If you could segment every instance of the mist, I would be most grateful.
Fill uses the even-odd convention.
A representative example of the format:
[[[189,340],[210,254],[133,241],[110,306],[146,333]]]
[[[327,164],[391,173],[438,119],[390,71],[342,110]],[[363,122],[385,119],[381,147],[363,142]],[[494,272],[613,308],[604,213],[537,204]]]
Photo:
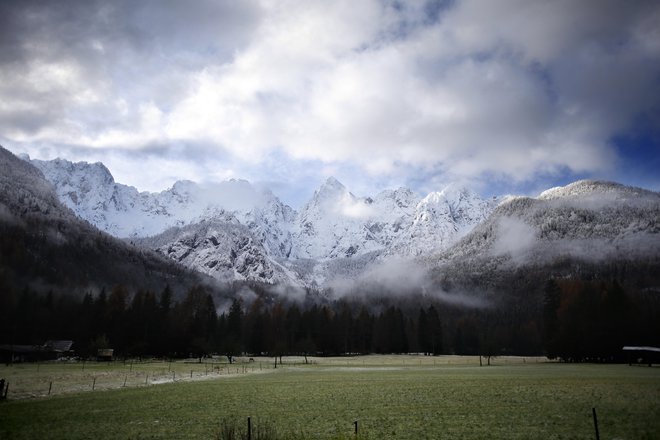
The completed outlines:
[[[337,277],[330,281],[328,285],[332,297],[336,299],[354,299],[366,302],[382,299],[399,300],[403,301],[418,297],[440,302],[450,305],[471,308],[485,308],[492,305],[481,292],[446,291],[435,283],[429,269],[421,261],[399,257],[389,257],[374,262],[356,279]]]
[[[508,255],[515,261],[522,262],[525,255],[534,247],[537,242],[537,233],[536,229],[517,217],[503,217],[498,220],[496,227],[496,239],[492,246],[491,251],[494,256]]]

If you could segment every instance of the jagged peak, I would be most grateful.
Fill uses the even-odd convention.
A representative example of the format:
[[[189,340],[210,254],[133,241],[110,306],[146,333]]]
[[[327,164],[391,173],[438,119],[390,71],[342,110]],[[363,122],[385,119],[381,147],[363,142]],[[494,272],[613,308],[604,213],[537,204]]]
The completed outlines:
[[[192,189],[197,187],[197,185],[194,181],[183,179],[185,180],[179,180],[174,183],[170,191],[176,194],[181,194],[189,192]],[[169,190],[163,191],[165,192]]]
[[[324,191],[345,191],[346,187],[339,181],[335,178],[335,177],[331,176],[326,179],[326,181],[319,187],[319,192]]]
[[[481,198],[478,194],[470,188],[462,184],[456,183],[451,183],[441,190],[440,192],[446,199],[459,201],[457,200],[468,198]]]
[[[419,201],[419,197],[411,190],[405,187],[401,187],[394,190],[390,189],[381,191],[374,199],[378,201],[390,200],[400,207],[412,207],[416,206]]]
[[[100,180],[110,184],[115,183],[114,178],[108,168],[101,162],[90,163],[85,161],[73,162],[59,157],[52,160],[47,160],[31,159],[30,162],[46,174],[53,172],[63,172],[71,174],[78,172],[88,175],[96,175]]]
[[[481,197],[476,193],[470,189],[462,185],[456,184],[451,184],[439,191],[432,192],[422,199],[421,204],[429,204],[427,205],[446,203],[454,204],[466,199],[476,199],[481,200]]]
[[[396,189],[387,189],[382,191],[378,193],[377,197],[390,198],[396,198],[416,196],[411,189],[404,187],[400,187]]]
[[[347,196],[353,197],[344,185],[335,178],[331,176],[316,190],[312,199],[308,202],[306,206],[312,206],[326,203],[327,201],[339,199]]]

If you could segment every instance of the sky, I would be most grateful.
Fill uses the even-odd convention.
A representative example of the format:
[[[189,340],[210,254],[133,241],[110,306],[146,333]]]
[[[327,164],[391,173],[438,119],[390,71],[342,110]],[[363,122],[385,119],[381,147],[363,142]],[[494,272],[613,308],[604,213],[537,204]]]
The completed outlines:
[[[239,178],[267,187],[293,207],[299,207],[327,177],[334,176],[357,195],[373,195],[383,189],[407,186],[422,195],[451,183],[465,184],[483,195],[535,193],[582,178],[607,179],[660,191],[660,3],[654,0],[449,0],[440,1],[338,0],[185,0],[59,0],[3,0],[0,4],[0,144],[11,151],[40,159],[65,158],[74,161],[103,162],[118,181],[146,191],[162,191],[181,179],[205,182]]]

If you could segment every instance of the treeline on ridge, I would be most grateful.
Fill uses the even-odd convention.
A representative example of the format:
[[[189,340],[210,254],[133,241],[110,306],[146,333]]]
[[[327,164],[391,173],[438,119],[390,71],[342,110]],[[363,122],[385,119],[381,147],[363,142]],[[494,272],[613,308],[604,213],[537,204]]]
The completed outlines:
[[[410,303],[398,302],[371,304],[345,298],[337,301],[301,303],[274,298],[261,294],[249,304],[235,298],[226,311],[218,313],[213,295],[202,287],[192,287],[180,301],[175,301],[169,287],[158,293],[146,290],[131,292],[122,285],[96,295],[86,294],[82,298],[54,293],[41,294],[26,288],[19,292],[5,289],[0,306],[0,332],[3,344],[41,344],[48,339],[70,339],[74,341],[77,354],[83,357],[93,357],[99,348],[113,348],[117,356],[199,357],[212,354],[220,354],[232,357],[243,353],[274,356],[291,355],[330,355],[380,353],[408,353],[482,355],[546,355],[568,361],[623,361],[622,345],[660,345],[660,303],[654,293],[630,295],[616,282],[568,280],[550,280],[543,287],[543,304],[514,307],[510,304],[479,308],[468,308],[435,301]]]

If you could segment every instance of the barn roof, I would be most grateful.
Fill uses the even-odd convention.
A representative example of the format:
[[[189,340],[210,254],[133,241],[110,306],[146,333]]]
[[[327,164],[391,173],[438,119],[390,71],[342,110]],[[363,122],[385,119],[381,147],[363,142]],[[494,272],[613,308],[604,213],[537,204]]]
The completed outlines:
[[[71,350],[71,346],[73,345],[73,341],[67,340],[49,340],[44,343],[44,345],[11,344],[0,344],[0,351],[9,351],[17,353],[53,352],[63,353]]]
[[[73,345],[73,341],[69,340],[49,340],[43,345],[48,349],[57,352],[66,352],[71,350],[71,346]]]

